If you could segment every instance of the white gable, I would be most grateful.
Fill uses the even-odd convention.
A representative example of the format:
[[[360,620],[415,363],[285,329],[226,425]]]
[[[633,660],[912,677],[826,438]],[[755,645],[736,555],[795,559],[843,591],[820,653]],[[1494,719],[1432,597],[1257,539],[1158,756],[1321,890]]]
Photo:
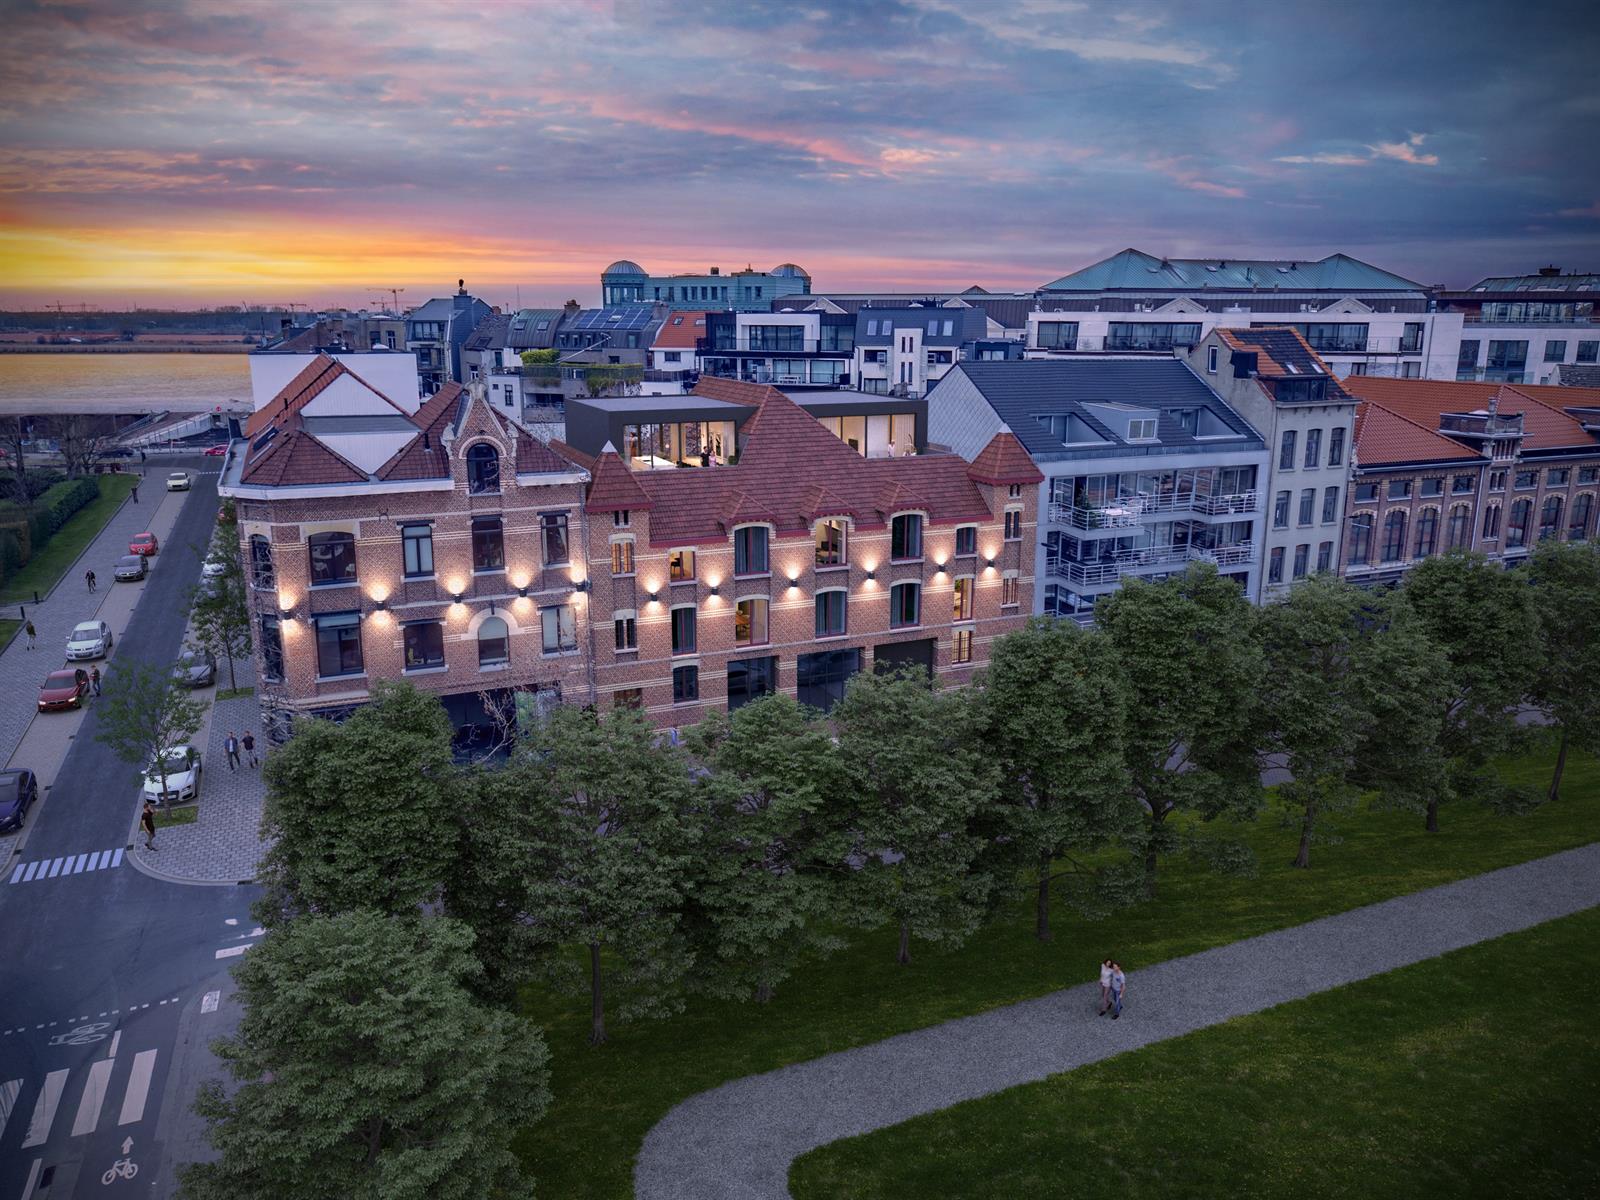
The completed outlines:
[[[1202,314],[1209,312],[1205,307],[1186,297],[1178,297],[1161,306],[1153,311],[1164,313]]]
[[[320,432],[316,439],[364,471],[373,473],[419,434],[414,428],[410,433],[402,430],[387,432],[358,431],[347,434]]]
[[[356,416],[385,416],[398,415],[395,407],[356,377],[345,374],[340,376],[304,406],[301,413],[307,417]]]

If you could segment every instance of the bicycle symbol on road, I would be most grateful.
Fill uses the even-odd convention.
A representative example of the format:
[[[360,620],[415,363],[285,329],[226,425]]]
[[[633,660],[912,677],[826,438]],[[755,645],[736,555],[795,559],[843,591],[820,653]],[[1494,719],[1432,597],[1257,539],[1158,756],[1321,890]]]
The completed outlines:
[[[138,1174],[138,1165],[129,1158],[123,1158],[115,1161],[113,1165],[104,1172],[101,1178],[102,1184],[108,1186],[115,1182],[118,1178],[131,1179]]]
[[[76,1027],[68,1032],[55,1035],[47,1043],[52,1046],[67,1045],[84,1045],[103,1040],[108,1036],[104,1031],[110,1027],[111,1022],[93,1022]]]

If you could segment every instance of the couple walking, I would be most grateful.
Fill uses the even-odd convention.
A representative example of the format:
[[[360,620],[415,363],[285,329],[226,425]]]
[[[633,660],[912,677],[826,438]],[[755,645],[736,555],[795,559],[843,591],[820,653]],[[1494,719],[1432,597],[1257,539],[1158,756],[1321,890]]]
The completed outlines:
[[[1126,989],[1126,979],[1125,974],[1119,963],[1109,957],[1102,961],[1100,972],[1101,1004],[1096,1016],[1103,1015],[1110,1011],[1114,1020],[1119,1019],[1123,1006]]]

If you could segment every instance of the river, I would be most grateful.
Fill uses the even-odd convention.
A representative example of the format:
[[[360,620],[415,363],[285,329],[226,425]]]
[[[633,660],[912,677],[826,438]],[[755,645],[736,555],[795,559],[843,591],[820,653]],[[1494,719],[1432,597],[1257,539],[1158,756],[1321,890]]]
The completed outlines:
[[[0,412],[93,412],[204,411],[223,405],[251,405],[248,354],[161,353],[94,354],[88,353],[0,353]]]

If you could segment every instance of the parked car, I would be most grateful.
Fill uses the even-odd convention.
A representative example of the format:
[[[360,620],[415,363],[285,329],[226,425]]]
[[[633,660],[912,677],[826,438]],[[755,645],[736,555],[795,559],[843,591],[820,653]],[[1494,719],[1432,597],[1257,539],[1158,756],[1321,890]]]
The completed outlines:
[[[20,829],[24,822],[27,810],[37,799],[37,780],[32,771],[25,769],[0,770],[0,830]]]
[[[166,491],[185,491],[190,490],[192,483],[192,477],[188,471],[176,471],[169,474],[166,480]]]
[[[129,554],[118,559],[114,566],[114,579],[121,581],[140,581],[146,577],[148,568],[146,560],[141,554]]]
[[[43,711],[66,710],[80,708],[90,689],[89,673],[80,667],[52,671],[41,686],[38,699],[38,710]]]
[[[130,542],[129,547],[130,553],[141,555],[154,555],[158,553],[159,549],[158,538],[151,532],[147,531],[136,535]]]
[[[168,748],[160,757],[165,760],[166,788],[163,792],[161,771],[154,760],[145,770],[142,792],[143,798],[159,805],[198,799],[201,785],[202,763],[200,752],[192,745],[184,744]]]
[[[215,657],[208,651],[188,646],[182,653],[174,669],[174,677],[181,683],[191,688],[210,686],[217,680],[217,663]]]
[[[107,623],[101,620],[81,622],[71,631],[66,648],[66,656],[69,661],[104,657],[112,649],[113,635]]]
[[[227,444],[223,443],[209,447],[204,452],[204,456],[222,456],[226,454],[227,450]]]

